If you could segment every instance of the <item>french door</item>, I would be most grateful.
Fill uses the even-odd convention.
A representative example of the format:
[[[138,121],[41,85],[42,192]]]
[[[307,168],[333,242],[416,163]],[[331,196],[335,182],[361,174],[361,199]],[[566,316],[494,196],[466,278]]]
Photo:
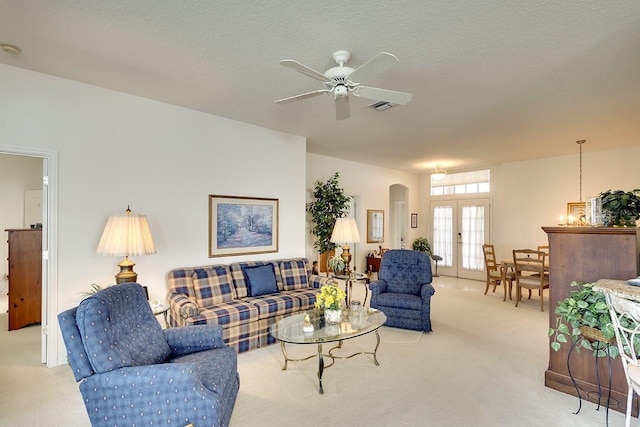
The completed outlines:
[[[482,245],[489,240],[490,232],[490,204],[489,199],[465,199],[461,200],[431,201],[432,241],[432,254],[442,256],[442,261],[438,261],[438,273],[444,275],[476,280],[486,280]]]

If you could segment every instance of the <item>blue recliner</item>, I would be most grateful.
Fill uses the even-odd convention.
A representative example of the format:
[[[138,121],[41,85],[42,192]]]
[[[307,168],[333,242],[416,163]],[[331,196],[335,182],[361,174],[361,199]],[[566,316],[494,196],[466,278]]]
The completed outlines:
[[[239,388],[236,352],[223,342],[221,326],[213,325],[193,326],[163,330],[154,316],[141,285],[133,282],[109,287],[85,299],[76,307],[60,313],[58,319],[68,355],[68,359],[81,392],[92,426],[184,426],[190,424],[197,426],[228,426]]]
[[[435,293],[432,283],[431,261],[427,253],[411,250],[388,250],[383,256],[378,274],[378,280],[372,281],[369,285],[372,294],[370,302],[371,307],[382,311],[387,317],[386,326],[431,332],[430,305],[431,296]]]

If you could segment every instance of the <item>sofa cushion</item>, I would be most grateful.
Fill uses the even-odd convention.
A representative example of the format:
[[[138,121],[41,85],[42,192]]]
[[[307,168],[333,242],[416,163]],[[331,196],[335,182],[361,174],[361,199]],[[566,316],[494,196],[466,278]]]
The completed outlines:
[[[248,296],[253,297],[268,294],[276,293],[279,291],[276,282],[274,266],[270,263],[265,265],[252,267],[245,267],[244,272],[247,278]]]
[[[303,260],[288,260],[280,262],[280,271],[283,281],[283,286],[284,290],[294,290],[308,287],[308,274],[306,264]]]
[[[225,328],[251,322],[258,321],[259,317],[259,309],[252,304],[239,300],[233,300],[231,301],[200,309],[199,314],[192,316],[189,320],[189,324],[199,325],[206,324],[214,324],[221,325]]]
[[[258,297],[248,297],[244,299],[245,302],[253,305],[258,308],[260,320],[276,316],[290,314],[299,311],[300,307],[300,299],[288,293],[277,293],[279,294],[266,295]]]
[[[213,266],[209,268],[201,268],[195,269],[192,278],[196,302],[199,307],[208,307],[217,304],[230,301],[236,297],[234,288],[231,281],[231,277],[229,271],[226,266]]]

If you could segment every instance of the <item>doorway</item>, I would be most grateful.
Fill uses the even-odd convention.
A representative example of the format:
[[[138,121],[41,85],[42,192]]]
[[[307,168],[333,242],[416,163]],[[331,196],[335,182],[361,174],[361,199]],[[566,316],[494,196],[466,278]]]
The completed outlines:
[[[58,366],[57,343],[58,332],[56,315],[57,307],[56,303],[57,299],[57,196],[58,170],[58,153],[52,150],[18,147],[0,146],[0,154],[34,157],[42,159],[42,177],[43,181],[42,202],[42,311],[41,334],[41,362],[50,367]]]
[[[408,191],[408,187],[400,184],[394,184],[389,187],[389,241],[387,244],[389,248],[395,249],[406,248],[407,228],[407,213]]]
[[[432,251],[434,255],[438,255],[443,258],[439,263],[439,273],[443,275],[475,280],[484,280],[486,276],[482,249],[482,245],[489,240],[490,232],[490,199],[458,199],[460,200],[432,201],[431,206]]]

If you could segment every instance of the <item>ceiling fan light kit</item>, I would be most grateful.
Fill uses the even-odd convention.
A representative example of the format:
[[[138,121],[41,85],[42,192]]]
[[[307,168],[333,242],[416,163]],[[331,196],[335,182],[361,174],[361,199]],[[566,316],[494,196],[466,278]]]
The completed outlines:
[[[342,120],[350,118],[349,95],[379,101],[371,106],[381,103],[379,111],[390,108],[395,105],[406,105],[411,99],[413,94],[365,86],[360,83],[395,66],[399,62],[395,55],[385,52],[379,54],[356,69],[344,65],[350,58],[350,52],[343,50],[334,52],[333,58],[339,66],[330,68],[324,74],[310,68],[294,60],[281,60],[280,64],[322,82],[325,88],[282,99],[276,101],[277,104],[284,104],[309,98],[328,93],[333,93],[337,120]]]

